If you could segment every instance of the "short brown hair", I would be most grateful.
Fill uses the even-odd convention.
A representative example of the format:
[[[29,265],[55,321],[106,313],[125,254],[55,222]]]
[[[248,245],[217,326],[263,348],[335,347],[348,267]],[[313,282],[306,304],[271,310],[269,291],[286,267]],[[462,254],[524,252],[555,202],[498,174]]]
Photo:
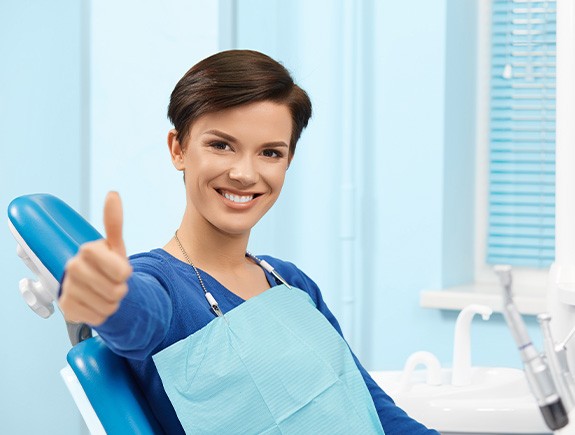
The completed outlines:
[[[193,122],[202,115],[245,104],[262,101],[271,101],[287,105],[292,117],[292,133],[290,143],[290,158],[295,152],[296,144],[312,113],[311,102],[306,92],[295,84],[288,70],[272,58],[259,52],[250,50],[228,50],[213,55],[201,61],[192,67],[179,81],[172,92],[168,109],[168,117],[177,132],[177,138],[183,146]]]

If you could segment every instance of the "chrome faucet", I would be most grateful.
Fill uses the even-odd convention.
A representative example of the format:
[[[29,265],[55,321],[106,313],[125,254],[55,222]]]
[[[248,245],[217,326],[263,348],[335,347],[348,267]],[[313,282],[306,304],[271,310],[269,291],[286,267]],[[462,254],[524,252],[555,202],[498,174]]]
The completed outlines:
[[[488,320],[492,313],[492,309],[486,305],[472,304],[465,307],[460,313],[457,318],[455,328],[453,354],[452,377],[451,384],[457,386],[463,386],[471,384],[471,350],[470,329],[472,320],[475,314],[481,314],[483,320]]]

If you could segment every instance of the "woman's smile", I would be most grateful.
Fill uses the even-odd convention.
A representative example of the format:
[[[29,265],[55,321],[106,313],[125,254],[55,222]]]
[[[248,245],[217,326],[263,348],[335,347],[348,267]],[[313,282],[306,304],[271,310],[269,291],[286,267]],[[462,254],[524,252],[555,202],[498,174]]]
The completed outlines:
[[[219,194],[223,198],[226,205],[235,209],[245,209],[254,205],[254,200],[255,200],[262,195],[258,193],[247,193],[235,192],[225,189],[215,189]]]

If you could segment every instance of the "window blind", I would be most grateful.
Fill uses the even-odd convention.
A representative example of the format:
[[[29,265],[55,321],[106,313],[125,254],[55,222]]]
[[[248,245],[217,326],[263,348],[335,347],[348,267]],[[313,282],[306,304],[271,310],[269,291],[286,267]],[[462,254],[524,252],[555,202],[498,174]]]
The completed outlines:
[[[554,260],[555,202],[555,1],[503,0],[493,0],[492,17],[492,29],[489,174],[489,206],[487,256],[487,263],[532,267],[547,267]]]

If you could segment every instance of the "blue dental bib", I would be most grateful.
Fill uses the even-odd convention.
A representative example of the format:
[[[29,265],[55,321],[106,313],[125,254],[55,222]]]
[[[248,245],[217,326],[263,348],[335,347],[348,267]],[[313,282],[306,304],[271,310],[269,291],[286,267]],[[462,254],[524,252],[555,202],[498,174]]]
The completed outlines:
[[[278,285],[248,300],[221,317],[216,318],[199,331],[159,352],[153,358],[168,396],[187,434],[202,434],[384,434],[371,397],[346,343],[315,306],[308,294],[300,290]]]

